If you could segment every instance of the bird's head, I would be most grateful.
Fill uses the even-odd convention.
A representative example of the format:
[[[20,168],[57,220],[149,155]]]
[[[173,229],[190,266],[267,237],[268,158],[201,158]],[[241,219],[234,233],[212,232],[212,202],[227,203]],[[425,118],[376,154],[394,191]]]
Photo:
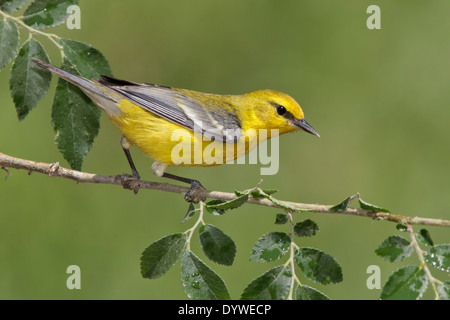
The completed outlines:
[[[260,129],[278,129],[280,134],[289,132],[300,129],[319,137],[319,135],[316,130],[311,127],[305,120],[303,111],[299,104],[290,96],[282,92],[266,89],[249,92],[245,94],[245,98],[249,100],[248,106],[252,106],[251,109],[246,111],[252,115],[248,117],[253,124],[250,123],[249,126],[257,127]]]

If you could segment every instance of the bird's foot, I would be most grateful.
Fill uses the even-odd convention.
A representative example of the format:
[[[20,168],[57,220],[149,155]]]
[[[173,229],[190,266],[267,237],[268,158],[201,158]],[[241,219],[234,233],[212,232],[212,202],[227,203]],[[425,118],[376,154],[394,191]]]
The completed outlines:
[[[127,174],[123,174],[119,176],[121,181],[121,183],[124,189],[133,190],[134,194],[137,194],[140,187],[139,188],[139,183],[140,177],[138,173],[134,171],[132,175]]]
[[[193,203],[197,203],[200,201],[204,201],[207,199],[206,198],[202,193],[207,190],[202,186],[200,182],[196,180],[193,180],[190,188],[184,197],[187,202]]]

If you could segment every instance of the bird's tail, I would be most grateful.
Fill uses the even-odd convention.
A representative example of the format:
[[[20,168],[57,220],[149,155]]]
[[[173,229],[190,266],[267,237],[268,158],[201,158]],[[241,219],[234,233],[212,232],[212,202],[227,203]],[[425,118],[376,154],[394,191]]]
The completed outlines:
[[[82,89],[84,93],[88,95],[99,107],[111,115],[117,113],[118,109],[117,104],[122,98],[110,89],[94,80],[93,81],[71,73],[40,60],[35,58],[31,58],[31,61],[40,67],[47,70]]]

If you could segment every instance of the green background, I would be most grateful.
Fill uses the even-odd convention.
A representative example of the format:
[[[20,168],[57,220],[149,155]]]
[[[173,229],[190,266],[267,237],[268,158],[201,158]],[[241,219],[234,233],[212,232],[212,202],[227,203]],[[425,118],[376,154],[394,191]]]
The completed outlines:
[[[366,28],[367,8],[374,1],[271,1],[267,0],[223,1],[209,0],[129,1],[81,0],[81,30],[68,30],[65,25],[48,30],[61,36],[92,44],[106,56],[116,77],[213,93],[238,94],[266,87],[288,93],[301,103],[308,122],[321,134],[321,138],[299,132],[280,137],[280,169],[277,175],[260,177],[258,165],[228,165],[212,168],[180,168],[168,172],[199,179],[208,189],[225,191],[242,190],[255,186],[260,179],[264,179],[262,187],[279,189],[278,199],[310,203],[334,204],[359,191],[366,201],[385,207],[398,214],[449,219],[449,190],[450,78],[449,1],[376,1],[381,9],[381,31]],[[137,195],[116,186],[77,184],[72,181],[11,169],[12,177],[0,170],[0,299],[185,299],[178,262],[164,277],[154,280],[142,279],[139,268],[140,253],[151,243],[168,234],[187,230],[194,221],[180,224],[188,206],[180,195],[144,190]],[[394,269],[408,263],[419,264],[415,255],[405,263],[387,263],[373,252],[388,235],[398,233],[393,223],[340,215],[295,214],[296,222],[310,217],[320,225],[320,233],[313,238],[297,240],[298,245],[318,248],[334,256],[343,268],[344,282],[334,285],[316,285],[301,277],[305,284],[313,285],[333,299],[378,299],[381,290],[368,290],[366,268],[371,265],[380,265],[382,285]],[[278,210],[251,205],[246,205],[223,216],[205,216],[206,222],[219,227],[237,243],[237,253],[234,265],[228,268],[206,260],[195,235],[192,247],[195,253],[223,277],[233,298],[237,299],[250,281],[281,261],[265,264],[248,261],[252,246],[262,234],[272,231],[287,231],[287,226],[273,225]],[[0,152],[31,160],[68,165],[56,148],[50,117],[55,78],[49,93],[24,121],[18,122],[9,92],[9,66],[0,73]],[[102,115],[100,132],[83,166],[84,171],[112,175],[130,171],[119,144],[120,132]],[[165,181],[153,176],[150,169],[151,161],[134,148],[132,152],[143,179]],[[68,290],[66,268],[74,264],[81,267],[81,290]],[[448,228],[428,227],[436,243],[449,242]],[[46,46],[53,64],[60,64],[60,56],[51,41],[36,36]],[[449,276],[433,268],[432,274],[445,281]],[[28,32],[21,32],[22,43],[28,36]],[[429,289],[425,297],[434,298]]]

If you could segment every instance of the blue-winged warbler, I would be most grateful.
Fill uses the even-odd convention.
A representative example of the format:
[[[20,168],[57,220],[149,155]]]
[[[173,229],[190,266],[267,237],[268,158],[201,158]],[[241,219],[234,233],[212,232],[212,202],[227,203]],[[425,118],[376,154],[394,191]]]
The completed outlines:
[[[198,181],[173,175],[165,172],[166,166],[209,166],[218,165],[235,159],[247,153],[258,144],[274,136],[301,129],[314,135],[320,136],[304,119],[304,114],[299,104],[287,94],[272,90],[259,90],[239,95],[223,95],[203,93],[189,90],[120,80],[105,76],[90,80],[73,74],[37,59],[31,59],[34,63],[79,87],[108,117],[119,128],[123,135],[121,143],[135,178],[140,178],[130,156],[129,147],[134,145],[155,161],[151,168],[156,175],[173,179],[191,184],[191,189],[186,195],[186,200],[193,200],[196,188],[202,187]],[[180,154],[176,152],[178,160],[174,161],[174,150],[180,150],[180,140],[183,159],[180,163]],[[206,149],[214,151],[213,161],[204,155]],[[260,135],[261,130],[266,130],[264,136]]]

